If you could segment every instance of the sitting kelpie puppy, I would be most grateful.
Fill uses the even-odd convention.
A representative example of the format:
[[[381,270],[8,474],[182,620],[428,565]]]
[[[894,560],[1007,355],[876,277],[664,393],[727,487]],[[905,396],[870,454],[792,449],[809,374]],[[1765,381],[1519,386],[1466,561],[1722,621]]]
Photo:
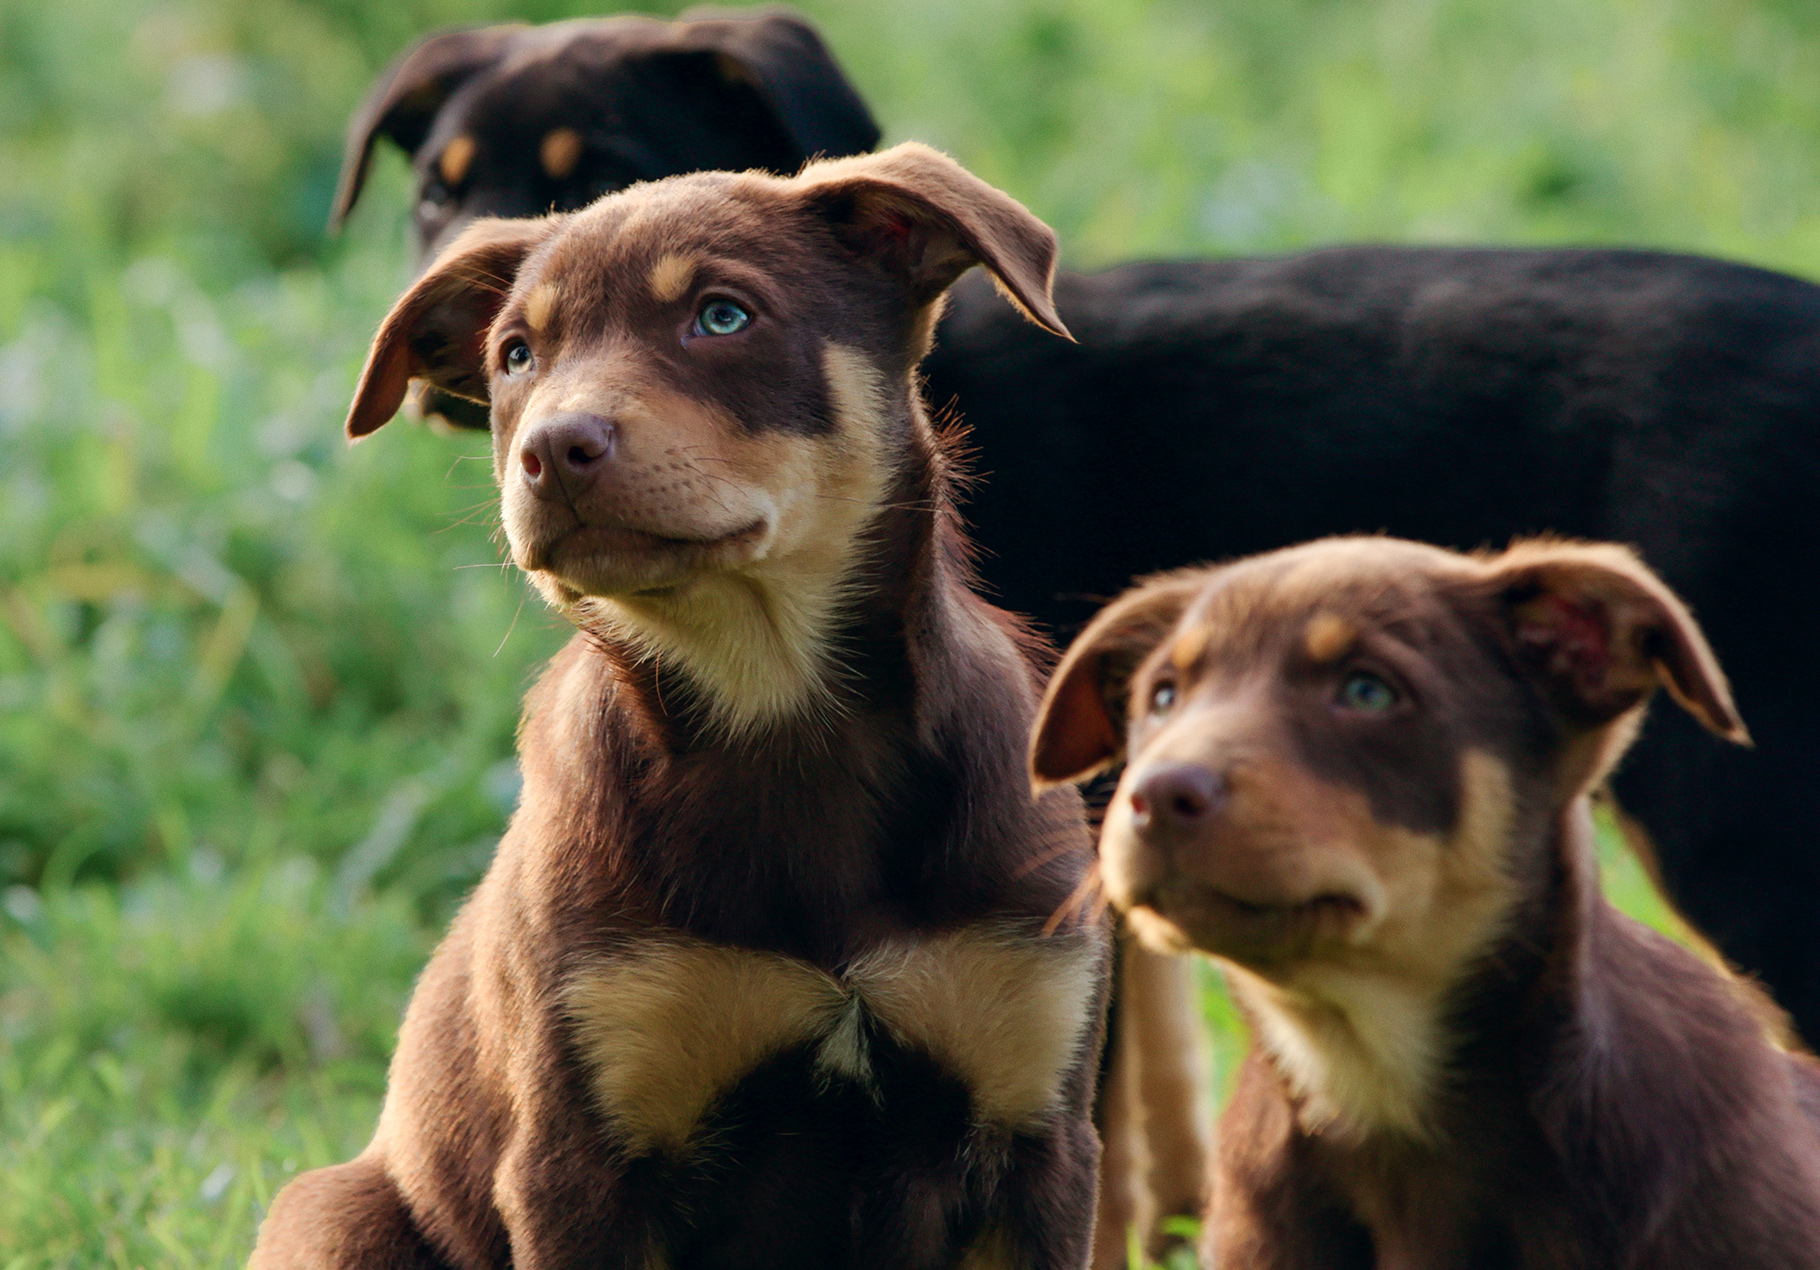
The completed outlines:
[[[1108,607],[1070,650],[1048,689],[1031,753],[1040,784],[1071,780],[1130,755],[1104,825],[1100,870],[1105,892],[1152,947],[1213,953],[1254,1027],[1254,1044],[1226,1113],[1206,1250],[1220,1270],[1457,1270],[1462,1267],[1730,1270],[1820,1265],[1820,1070],[1772,1042],[1775,1021],[1753,990],[1611,908],[1600,894],[1589,797],[1627,747],[1658,684],[1707,729],[1737,743],[1747,739],[1719,665],[1686,609],[1627,549],[1542,539],[1472,558],[1389,538],[1336,539],[1152,580]]]
[[[581,631],[531,692],[520,737],[525,793],[490,870],[423,974],[405,1020],[378,1132],[358,1160],[301,1176],[277,1197],[253,1260],[257,1267],[1043,1267],[1079,1270],[1088,1255],[1098,1148],[1088,1117],[1105,991],[1106,938],[1092,922],[1056,922],[1091,859],[1077,798],[1068,790],[1032,802],[1019,756],[1037,696],[1019,625],[972,594],[942,440],[925,417],[914,379],[943,292],[963,270],[982,262],[1036,321],[1061,334],[1047,295],[1055,240],[1026,210],[929,149],[907,145],[877,156],[813,165],[794,179],[710,173],[641,186],[572,215],[474,224],[399,301],[377,335],[346,426],[357,439],[393,415],[412,376],[491,402],[504,525],[514,561]]]
[[[1803,792],[1820,759],[1820,663],[1809,655],[1805,634],[1820,624],[1820,600],[1779,583],[1820,569],[1812,512],[1820,484],[1820,288],[1793,278],[1708,259],[1651,252],[1350,247],[1271,259],[1149,263],[1058,279],[1055,303],[1079,344],[1050,339],[974,278],[959,284],[925,367],[932,407],[954,407],[971,429],[980,481],[967,506],[989,592],[1008,607],[1070,632],[1136,574],[1337,533],[1385,531],[1465,548],[1543,531],[1635,542],[1705,619],[1761,745],[1752,753],[1715,747],[1675,718],[1654,723],[1616,779],[1623,806],[1649,833],[1676,901],[1734,962],[1762,976],[1809,1037],[1820,1037],[1820,880],[1811,843],[1820,837],[1820,803]],[[474,215],[532,215],[579,206],[614,186],[707,166],[793,171],[805,156],[868,149],[878,132],[864,104],[805,22],[777,12],[667,24],[627,18],[429,36],[384,75],[351,127],[337,216],[351,207],[376,134],[403,144],[419,172],[418,239],[424,257]],[[426,407],[484,429],[485,411],[445,398]]]

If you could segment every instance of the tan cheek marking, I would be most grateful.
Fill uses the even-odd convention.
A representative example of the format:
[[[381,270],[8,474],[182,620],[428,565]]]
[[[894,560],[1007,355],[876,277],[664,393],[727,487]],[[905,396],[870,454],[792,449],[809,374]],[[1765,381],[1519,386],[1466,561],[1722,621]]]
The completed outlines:
[[[601,964],[580,977],[565,995],[576,1038],[593,1074],[593,1090],[599,1107],[615,1123],[633,1154],[681,1150],[717,1095],[768,1057],[834,1028],[847,998],[838,983],[807,964],[779,956],[733,949],[691,940],[666,940],[633,956]]]
[[[648,276],[648,288],[660,303],[671,303],[681,298],[688,289],[693,279],[697,262],[693,257],[668,253],[658,260],[652,267]]]
[[[1466,966],[1501,936],[1517,892],[1504,863],[1515,805],[1510,771],[1499,759],[1481,751],[1467,751],[1461,758],[1462,808],[1458,823],[1446,840],[1378,823],[1358,791],[1333,788],[1325,799],[1346,822],[1380,887],[1379,915],[1353,944],[1324,952],[1266,981],[1244,967],[1228,967],[1229,982],[1250,1005],[1259,1023],[1259,1037],[1284,1075],[1306,1100],[1300,1114],[1309,1126],[1337,1120],[1359,1128],[1390,1128],[1420,1138],[1428,1132],[1432,1095],[1451,1042],[1442,1030],[1441,1003]]]
[[[852,968],[848,978],[900,1045],[924,1051],[963,1081],[970,1091],[975,1119],[983,1123],[1019,1130],[1041,1121],[1053,1111],[1087,1028],[1103,956],[1097,943],[990,936],[965,931],[901,949],[873,953]]]
[[[464,134],[456,137],[444,148],[437,161],[437,169],[444,183],[452,187],[460,184],[467,174],[478,147],[473,138]]]
[[[1353,645],[1358,633],[1352,623],[1334,614],[1325,612],[1318,614],[1309,621],[1304,631],[1304,647],[1308,657],[1318,665],[1335,661]]]
[[[527,324],[534,330],[541,331],[545,329],[560,296],[557,286],[552,283],[545,283],[534,288],[527,298],[525,304],[525,313]]]
[[[566,179],[574,170],[583,150],[583,140],[575,129],[565,127],[555,129],[546,134],[540,143],[539,156],[541,165],[550,178],[556,180]]]

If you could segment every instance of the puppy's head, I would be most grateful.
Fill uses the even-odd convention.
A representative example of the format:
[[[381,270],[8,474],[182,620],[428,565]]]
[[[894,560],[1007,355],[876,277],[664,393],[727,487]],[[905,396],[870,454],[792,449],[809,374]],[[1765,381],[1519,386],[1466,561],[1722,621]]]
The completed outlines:
[[[1153,947],[1211,951],[1286,986],[1314,969],[1390,974],[1439,987],[1495,936],[1527,884],[1546,871],[1550,822],[1605,775],[1633,734],[1645,702],[1659,685],[1722,737],[1746,739],[1722,673],[1687,610],[1622,547],[1554,542],[1523,543],[1498,556],[1470,557],[1395,539],[1331,539],[1219,567],[1171,574],[1133,590],[1102,613],[1068,652],[1049,688],[1032,744],[1032,766],[1039,783],[1074,779],[1126,757],[1127,766],[1105,818],[1101,868],[1109,896]]]
[[[633,16],[576,20],[534,28],[516,24],[440,32],[413,45],[381,75],[351,121],[331,224],[340,225],[358,199],[377,138],[387,137],[412,155],[418,190],[414,228],[425,260],[478,216],[520,217],[575,209],[636,182],[707,169],[794,171],[812,156],[860,153],[875,146],[880,135],[867,109],[811,26],[793,13],[772,11],[750,16],[691,14],[676,22]]]
[[[982,262],[1036,322],[1061,332],[1048,292],[1055,251],[1053,234],[1019,205],[927,147],[904,145],[882,154],[813,165],[795,178],[711,172],[639,186],[574,213],[530,221],[479,221],[453,243],[395,306],[378,333],[346,425],[354,439],[376,430],[396,411],[411,377],[491,405],[495,468],[511,555],[553,603],[616,628],[699,680],[729,722],[755,723],[798,708],[827,679],[822,661],[837,608],[849,589],[862,536],[898,477],[929,447],[912,380],[946,289],[965,269]]]

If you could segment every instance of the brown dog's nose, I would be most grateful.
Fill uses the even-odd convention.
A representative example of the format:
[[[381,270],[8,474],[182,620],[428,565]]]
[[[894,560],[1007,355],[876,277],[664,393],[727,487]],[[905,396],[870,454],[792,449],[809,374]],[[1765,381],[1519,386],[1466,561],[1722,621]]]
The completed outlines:
[[[1226,796],[1226,783],[1220,776],[1206,767],[1195,763],[1177,762],[1159,765],[1140,774],[1132,789],[1130,800],[1135,829],[1147,838],[1172,838],[1191,835],[1201,829],[1218,811]]]
[[[518,456],[527,486],[543,497],[560,497],[563,492],[574,493],[609,463],[616,449],[617,431],[612,422],[593,414],[573,412],[554,416],[530,428],[520,443]]]

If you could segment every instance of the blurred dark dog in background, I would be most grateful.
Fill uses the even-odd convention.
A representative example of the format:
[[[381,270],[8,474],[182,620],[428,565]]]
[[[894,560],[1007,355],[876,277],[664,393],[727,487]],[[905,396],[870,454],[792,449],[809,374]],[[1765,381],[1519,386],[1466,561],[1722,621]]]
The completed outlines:
[[[1820,491],[1820,289],[1786,276],[1707,259],[1651,252],[1355,247],[1269,259],[1151,263],[1057,279],[1056,306],[1079,343],[1067,345],[1033,329],[977,275],[957,286],[925,367],[932,407],[953,407],[971,428],[982,480],[968,504],[986,580],[1000,601],[1067,634],[1135,574],[1336,533],[1379,530],[1468,549],[1543,530],[1636,544],[1692,606],[1728,666],[1758,748],[1711,747],[1685,717],[1654,718],[1613,783],[1674,900],[1736,965],[1763,978],[1808,1038],[1820,1036],[1820,923],[1813,922],[1820,808],[1802,792],[1820,760],[1820,669],[1804,646],[1820,603],[1788,581],[1820,569],[1810,509]],[[424,259],[472,217],[568,210],[629,183],[704,167],[794,169],[809,156],[867,150],[880,134],[869,112],[813,31],[801,19],[776,11],[753,17],[692,13],[676,24],[626,17],[429,36],[387,70],[353,120],[336,218],[353,208],[375,138],[385,135],[410,153],[418,178],[417,238]],[[485,411],[447,408],[452,423],[485,428]]]

